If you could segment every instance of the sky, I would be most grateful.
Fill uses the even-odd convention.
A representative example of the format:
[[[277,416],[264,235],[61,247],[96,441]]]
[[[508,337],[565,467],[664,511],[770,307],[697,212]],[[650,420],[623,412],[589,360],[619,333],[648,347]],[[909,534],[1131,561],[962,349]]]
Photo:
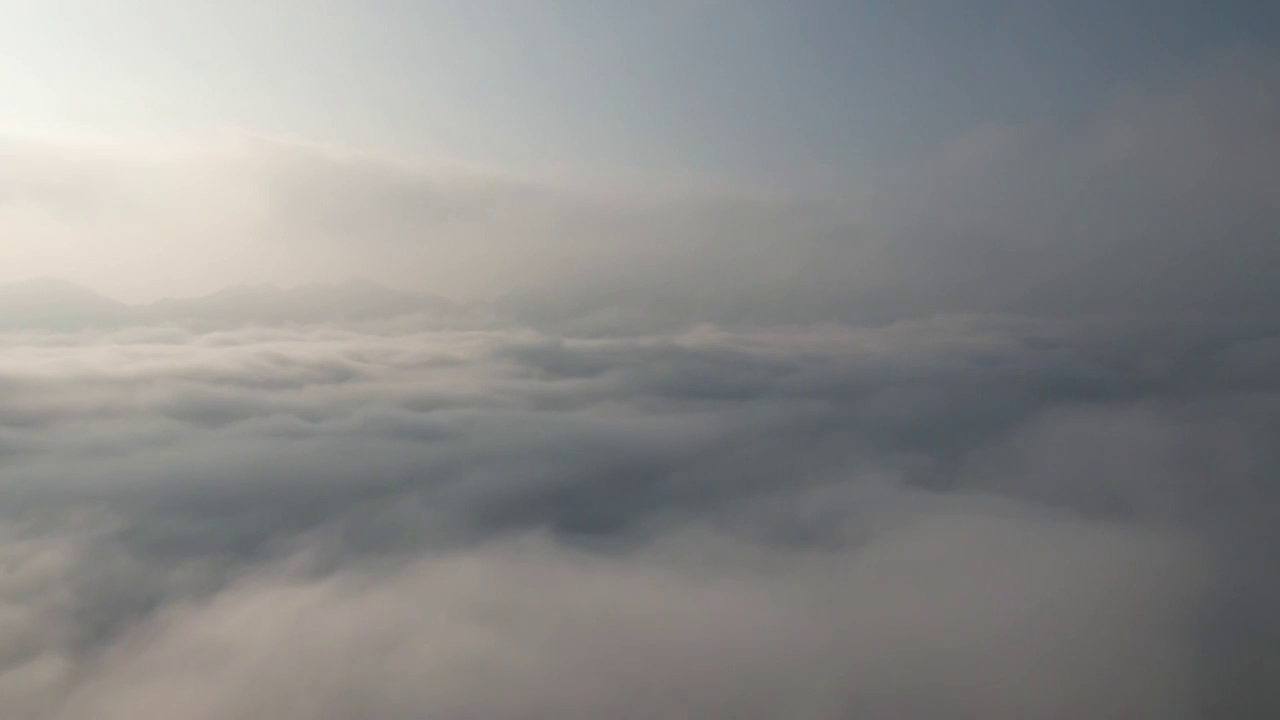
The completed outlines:
[[[1000,2],[950,3],[680,1],[576,3],[378,2],[169,3],[131,0],[106,6],[89,2],[14,3],[6,13],[5,46],[16,55],[5,71],[5,125],[38,132],[170,134],[229,128],[372,150],[444,157],[529,171],[562,165],[595,172],[695,172],[764,175],[829,163],[848,173],[986,122],[1024,122],[1052,118],[1071,120],[1121,85],[1157,79],[1224,45],[1274,40],[1277,17],[1264,4],[1175,2],[1103,3]]]
[[[0,72],[0,144],[18,178],[3,178],[11,200],[0,222],[8,242],[4,276],[63,275],[131,302],[213,290],[227,282],[332,278],[354,263],[362,273],[455,296],[493,298],[520,284],[503,266],[527,269],[529,258],[502,260],[515,252],[550,258],[555,252],[522,249],[534,235],[570,247],[555,235],[613,236],[638,213],[659,224],[680,213],[667,205],[776,204],[814,216],[818,204],[847,237],[884,223],[881,206],[915,201],[900,190],[940,174],[939,165],[976,135],[1028,133],[1078,143],[1120,105],[1174,91],[1225,57],[1253,53],[1247,72],[1274,72],[1268,52],[1280,23],[1266,4],[1177,2],[773,3],[745,1],[563,2],[257,2],[181,3],[129,0],[108,4],[71,1],[7,4],[0,39],[10,60]],[[410,265],[359,259],[360,249],[316,248],[304,269],[294,251],[281,256],[262,235],[318,235],[273,186],[279,155],[293,152],[299,162],[327,163],[333,155],[362,157],[377,168],[335,168],[335,184],[408,169],[449,191],[472,195],[476,183],[502,198],[484,198],[481,221],[413,230],[430,249]],[[66,208],[14,207],[14,199],[52,193],[84,199],[98,192],[117,195],[93,202],[112,216],[89,233]],[[372,243],[403,231],[353,219],[350,234]],[[395,203],[394,190],[377,190],[375,202]],[[701,226],[680,231],[685,241],[708,232]],[[520,239],[507,239],[506,222],[518,225]]]
[[[1280,717],[1280,446],[1280,10],[1250,2],[782,2],[707,0],[465,2],[0,0],[0,717],[27,720],[643,719],[830,720],[1192,720]]]

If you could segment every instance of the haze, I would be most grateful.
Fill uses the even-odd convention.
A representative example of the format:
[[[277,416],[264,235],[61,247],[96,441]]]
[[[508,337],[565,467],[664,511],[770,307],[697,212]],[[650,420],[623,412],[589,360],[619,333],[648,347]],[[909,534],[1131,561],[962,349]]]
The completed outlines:
[[[17,720],[459,718],[1184,719],[1280,717],[1280,312],[1280,14],[1264,3],[604,1],[453,2],[0,0],[0,597],[0,716]]]

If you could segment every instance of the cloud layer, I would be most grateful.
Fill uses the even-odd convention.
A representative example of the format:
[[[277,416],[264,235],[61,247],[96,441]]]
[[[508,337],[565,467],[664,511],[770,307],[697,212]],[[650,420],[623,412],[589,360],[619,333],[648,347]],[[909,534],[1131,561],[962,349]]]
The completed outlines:
[[[112,718],[159,712],[174,718],[667,717],[1203,717],[1275,707],[1263,666],[1279,625],[1265,599],[1278,597],[1261,551],[1276,515],[1274,434],[1280,423],[1272,365],[1277,337],[1255,326],[1134,324],[943,315],[874,329],[827,325],[728,331],[708,325],[680,334],[593,340],[563,338],[516,326],[439,329],[331,323],[198,332],[178,325],[6,335],[0,361],[0,523],[6,571],[0,584],[0,712],[14,718]]]
[[[1276,113],[1274,57],[1242,52],[1157,88],[1133,88],[1073,126],[990,125],[875,180],[856,203],[849,187],[647,191],[433,168],[300,143],[241,138],[216,146],[123,148],[14,140],[0,147],[0,264],[81,278],[113,277],[135,298],[238,280],[285,282],[355,272],[414,287],[499,300],[478,308],[355,284],[283,291],[257,286],[133,309],[54,283],[3,289],[0,340],[0,716],[22,720],[101,718],[598,718],[1181,718],[1280,717],[1275,648],[1280,647],[1280,582],[1273,567],[1280,516],[1280,347]]]

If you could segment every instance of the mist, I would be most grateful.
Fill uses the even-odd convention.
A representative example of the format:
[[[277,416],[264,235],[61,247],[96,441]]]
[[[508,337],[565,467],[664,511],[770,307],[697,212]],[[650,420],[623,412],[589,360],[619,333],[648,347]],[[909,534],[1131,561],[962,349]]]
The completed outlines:
[[[1165,720],[1280,716],[1280,530],[1280,205],[1280,107],[1276,56],[1265,46],[1236,42],[1132,83],[1115,83],[1079,112],[989,119],[874,162],[771,175],[685,168],[658,174],[617,160],[587,173],[551,164],[470,162],[250,129],[125,139],[0,131],[0,717],[18,720],[460,718],[1074,719],[1087,717]],[[723,3],[696,3],[671,17],[701,17]]]

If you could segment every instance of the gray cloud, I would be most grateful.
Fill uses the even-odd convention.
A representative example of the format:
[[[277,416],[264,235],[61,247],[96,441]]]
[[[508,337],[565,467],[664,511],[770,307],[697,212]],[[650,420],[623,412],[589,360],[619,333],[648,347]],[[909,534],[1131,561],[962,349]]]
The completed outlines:
[[[173,717],[576,717],[613,716],[854,717],[1208,717],[1214,708],[1255,711],[1277,701],[1258,668],[1279,625],[1263,599],[1277,593],[1259,548],[1274,520],[1275,379],[1247,369],[1265,361],[1275,337],[1263,327],[942,315],[878,328],[794,326],[601,339],[563,338],[517,327],[369,329],[356,322],[200,331],[175,327],[9,334],[0,339],[1,552],[10,559],[0,590],[0,711],[17,718],[119,717],[158,707]]]
[[[1160,625],[1181,620],[1160,610],[1177,604],[1195,581],[1175,543],[1052,522],[1036,522],[975,510],[909,513],[902,527],[887,528],[857,554],[778,556],[764,568],[738,569],[734,557],[757,560],[758,548],[732,546],[718,550],[730,559],[716,571],[686,567],[661,555],[698,549],[703,541],[685,541],[621,561],[586,556],[535,540],[421,561],[387,576],[350,573],[318,581],[268,575],[246,579],[205,604],[177,608],[104,659],[106,670],[71,696],[69,711],[121,718],[145,707],[182,717],[252,717],[268,708],[286,718],[347,717],[371,713],[386,717],[595,717],[599,716],[770,717],[783,713],[804,717],[935,717],[941,714],[1063,717],[1129,705],[1137,716],[1180,717],[1180,647],[1167,645]],[[1106,586],[1095,578],[1134,573],[1125,583]]]

